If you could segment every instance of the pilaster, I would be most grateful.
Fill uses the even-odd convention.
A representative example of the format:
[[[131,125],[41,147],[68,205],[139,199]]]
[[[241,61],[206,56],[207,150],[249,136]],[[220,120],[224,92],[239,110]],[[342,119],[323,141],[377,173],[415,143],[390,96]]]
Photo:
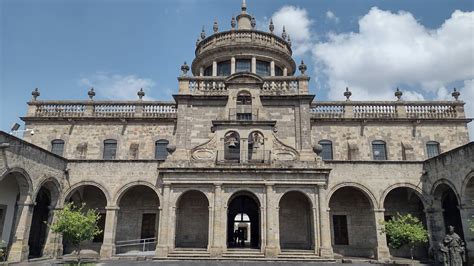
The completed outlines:
[[[62,236],[59,234],[53,232],[49,229],[45,245],[43,251],[43,257],[56,258],[62,254],[63,252],[62,240]],[[57,216],[55,212],[58,211],[62,210],[62,208],[56,208],[53,206],[49,206],[50,212],[50,216],[51,216],[49,220],[51,224],[54,224],[57,220]]]
[[[276,195],[274,191],[274,184],[266,184],[266,236],[265,257],[277,257],[280,252],[279,237],[278,211],[278,207],[276,201]]]
[[[376,230],[376,238],[377,242],[376,253],[376,257],[378,261],[389,261],[390,259],[390,254],[387,243],[385,231],[384,233],[384,226],[382,223],[384,220],[384,216],[385,210],[383,209],[374,209],[375,226]]]
[[[17,262],[24,261],[28,259],[29,251],[28,241],[29,233],[32,217],[34,204],[29,196],[28,196],[25,202],[21,202],[17,203],[18,210],[16,216],[17,216],[16,220],[18,221],[16,231],[15,231],[12,243],[8,257],[9,262]]]
[[[225,244],[226,246],[225,239],[226,233],[225,220],[223,216],[223,207],[222,184],[218,183],[214,185],[214,199],[213,218],[214,216],[213,223],[214,223],[213,230],[213,235],[212,244],[210,248],[210,253],[211,257],[220,257],[224,250]]]
[[[163,195],[162,210],[160,213],[158,236],[157,246],[155,252],[155,257],[167,257],[169,251],[168,238],[169,238],[168,233],[170,229],[170,219],[169,221],[170,205],[169,201],[170,199],[170,184],[164,184],[163,191]]]
[[[117,214],[120,207],[114,206],[106,206],[106,216],[104,232],[104,236],[103,243],[100,250],[100,258],[112,258],[115,254],[115,243],[117,224]]]
[[[319,222],[320,226],[319,230],[320,240],[320,244],[319,255],[324,258],[333,258],[333,253],[331,241],[331,234],[330,219],[329,210],[327,206],[327,193],[328,193],[327,189],[320,186],[318,190],[319,208],[319,214],[320,220]]]

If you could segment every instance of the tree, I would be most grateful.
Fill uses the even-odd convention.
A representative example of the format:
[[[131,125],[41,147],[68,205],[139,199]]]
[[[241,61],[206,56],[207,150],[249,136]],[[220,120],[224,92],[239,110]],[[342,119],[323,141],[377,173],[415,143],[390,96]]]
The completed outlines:
[[[398,213],[390,220],[381,222],[384,226],[383,232],[387,233],[388,239],[388,243],[391,248],[398,249],[403,246],[408,245],[410,249],[411,258],[413,261],[413,256],[414,248],[418,245],[420,245],[428,242],[428,231],[424,227],[420,220],[410,214],[402,215]]]
[[[65,240],[69,241],[76,248],[78,263],[79,266],[81,263],[80,255],[81,247],[81,242],[88,240],[92,240],[94,237],[102,232],[98,227],[97,223],[100,218],[100,214],[93,209],[85,210],[85,204],[79,207],[76,206],[72,203],[66,203],[63,209],[55,212],[56,220],[49,228],[55,233],[61,234]]]

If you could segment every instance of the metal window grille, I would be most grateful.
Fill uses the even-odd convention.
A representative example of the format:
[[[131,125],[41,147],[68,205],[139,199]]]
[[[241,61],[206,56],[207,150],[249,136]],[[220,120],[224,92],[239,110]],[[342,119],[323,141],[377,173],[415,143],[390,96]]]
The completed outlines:
[[[166,160],[167,156],[168,156],[167,145],[168,147],[169,141],[167,140],[159,140],[155,142],[155,159],[160,160]]]
[[[103,159],[110,160],[112,160],[116,158],[117,141],[112,139],[107,139],[109,140],[105,140],[104,143]]]
[[[257,60],[256,65],[256,74],[260,75],[261,76],[269,76],[270,74],[270,64],[269,62],[261,61]]]
[[[321,156],[323,160],[331,160],[333,159],[332,142],[327,140],[323,140],[318,143],[322,146],[322,149]]]
[[[375,141],[372,143],[372,147],[373,155],[374,160],[387,160],[386,146],[385,142],[381,141]]]
[[[64,147],[64,141],[60,139],[56,139],[51,142],[51,152],[57,155],[61,156],[63,155]]]
[[[251,70],[251,60],[249,59],[239,59],[237,60],[236,61],[236,72],[250,72]]]
[[[429,143],[428,141],[426,145],[427,149],[428,158],[431,158],[436,156],[439,155],[440,151],[439,147],[439,143],[438,142],[430,141]]]

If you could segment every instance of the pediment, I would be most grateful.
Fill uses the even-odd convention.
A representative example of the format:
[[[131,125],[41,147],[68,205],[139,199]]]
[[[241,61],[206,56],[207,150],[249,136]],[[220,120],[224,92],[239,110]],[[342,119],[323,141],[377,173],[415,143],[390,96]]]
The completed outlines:
[[[231,75],[226,78],[225,82],[226,86],[228,84],[263,84],[263,80],[260,76],[253,73],[247,72],[239,72]]]

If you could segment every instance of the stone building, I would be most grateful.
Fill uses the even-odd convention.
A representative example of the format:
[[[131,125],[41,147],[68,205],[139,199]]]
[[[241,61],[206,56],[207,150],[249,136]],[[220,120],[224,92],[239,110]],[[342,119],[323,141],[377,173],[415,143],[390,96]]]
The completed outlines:
[[[257,30],[254,18],[248,13],[244,2],[239,15],[231,20],[231,30],[220,31],[216,21],[209,37],[203,31],[196,43],[195,57],[190,68],[185,62],[178,80],[178,90],[173,102],[145,101],[141,89],[137,101],[97,101],[93,90],[88,91],[89,101],[39,101],[39,91],[35,90],[23,120],[27,129],[22,140],[2,132],[0,138],[0,234],[8,248],[9,261],[19,261],[37,257],[49,257],[70,253],[71,247],[58,236],[50,232],[42,221],[52,222],[55,218],[53,210],[61,209],[65,202],[85,203],[87,208],[95,208],[102,214],[98,224],[104,232],[83,246],[104,258],[120,256],[151,256],[157,258],[187,258],[192,257],[224,259],[248,258],[329,260],[343,256],[361,257],[383,261],[391,257],[408,256],[408,250],[390,250],[380,222],[398,213],[412,213],[424,222],[430,233],[430,243],[416,251],[417,258],[425,258],[435,251],[447,225],[452,223],[467,242],[468,254],[474,254],[473,234],[468,230],[468,219],[473,215],[474,181],[474,146],[469,140],[465,113],[457,92],[453,93],[454,101],[403,101],[401,90],[396,92],[394,101],[350,101],[351,92],[346,90],[347,101],[321,102],[309,93],[309,80],[304,63],[296,64],[292,58],[291,40],[287,32],[277,37],[272,21],[267,32]]]

